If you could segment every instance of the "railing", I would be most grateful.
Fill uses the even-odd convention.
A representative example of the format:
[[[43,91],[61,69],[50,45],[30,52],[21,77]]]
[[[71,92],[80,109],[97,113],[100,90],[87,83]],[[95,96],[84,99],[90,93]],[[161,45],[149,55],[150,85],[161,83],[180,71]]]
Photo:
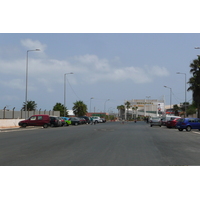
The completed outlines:
[[[3,110],[0,110],[0,119],[24,119],[25,117],[25,111],[21,110],[22,111],[17,111],[13,110],[16,108],[14,108],[11,110],[6,110],[6,108],[5,106]],[[60,111],[50,111],[52,110],[46,111],[47,110],[41,111],[41,108],[40,110],[28,111],[27,112],[27,118],[28,118],[33,115],[44,114],[58,116],[60,116]]]

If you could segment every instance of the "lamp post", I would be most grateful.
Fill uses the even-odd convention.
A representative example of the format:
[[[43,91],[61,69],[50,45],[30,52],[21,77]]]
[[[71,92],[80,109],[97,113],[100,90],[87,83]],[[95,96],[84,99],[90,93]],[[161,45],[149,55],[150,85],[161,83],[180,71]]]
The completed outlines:
[[[187,99],[186,96],[186,91],[187,93],[186,86],[186,73],[177,72],[177,74],[184,74],[185,76],[185,113],[184,117],[186,117],[186,107],[187,109],[186,104]]]
[[[95,98],[91,97],[90,100],[90,114],[91,112],[91,100]]]
[[[104,104],[104,111],[106,114],[106,102],[110,100],[111,99],[107,99]]]
[[[165,86],[163,87],[171,89],[170,90],[170,110],[171,108],[172,96],[172,88]]]
[[[66,108],[66,75],[71,74],[73,74],[73,72],[69,72],[71,73],[65,73],[64,76],[64,116],[65,118]]]
[[[28,52],[33,51],[40,51],[40,49],[37,49],[33,50],[27,50],[26,63],[26,84],[25,99],[25,118],[26,120],[27,112],[27,103],[28,89]]]

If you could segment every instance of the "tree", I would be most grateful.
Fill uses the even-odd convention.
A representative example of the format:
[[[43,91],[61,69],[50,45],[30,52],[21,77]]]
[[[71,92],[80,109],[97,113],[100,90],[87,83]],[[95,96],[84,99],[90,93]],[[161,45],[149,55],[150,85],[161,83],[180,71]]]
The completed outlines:
[[[125,106],[123,105],[119,105],[121,106],[117,106],[117,107],[119,114],[118,114],[121,118],[122,116],[122,111],[124,114],[125,108]]]
[[[192,97],[193,95],[193,100],[196,107],[197,107],[198,115],[197,117],[199,118],[200,116],[200,56],[198,56],[198,59],[193,60],[193,61],[190,65],[190,74],[191,72],[193,76],[189,79],[188,84],[191,86],[188,89],[188,91],[192,91],[193,92]]]
[[[187,108],[187,115],[192,115],[196,113],[196,107],[194,103],[190,104],[189,104]]]
[[[27,110],[32,111],[36,110],[37,106],[38,105],[34,102],[36,101],[27,101]],[[23,102],[23,105],[22,110],[25,111],[26,107],[26,102]]]
[[[180,109],[178,105],[176,103],[174,106],[173,104],[173,108],[174,114],[175,116],[179,116],[179,109]]]
[[[86,115],[87,111],[87,105],[82,102],[84,101],[76,101],[74,104],[73,108],[72,108],[75,115],[76,116],[82,116]]]
[[[132,111],[136,111],[135,110],[137,111],[138,107],[137,106],[133,106],[132,109]],[[137,112],[135,115],[135,120],[136,118]],[[132,119],[133,117],[133,112],[132,114]]]
[[[60,111],[60,116],[64,116],[64,105],[60,103],[56,103],[56,104],[53,108],[54,111]],[[66,111],[65,116],[68,116],[68,112],[66,107],[65,109]]]
[[[130,102],[128,101],[124,103],[126,104],[125,105],[127,109],[127,120],[128,118],[128,110],[130,107]]]

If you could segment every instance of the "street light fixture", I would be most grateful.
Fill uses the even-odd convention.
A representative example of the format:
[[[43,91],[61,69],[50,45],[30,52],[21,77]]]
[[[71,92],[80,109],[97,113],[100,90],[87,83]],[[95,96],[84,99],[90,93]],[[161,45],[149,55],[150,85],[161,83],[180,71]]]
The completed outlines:
[[[107,99],[104,104],[104,111],[106,114],[106,102],[110,100],[111,99]]]
[[[186,96],[186,91],[187,93],[186,86],[186,73],[177,72],[177,74],[184,74],[185,76],[185,118],[186,116],[186,107],[187,109],[186,104],[187,99]]]
[[[165,86],[163,87],[171,89],[170,90],[170,110],[171,108],[172,96],[172,88]]]
[[[64,116],[65,118],[66,110],[66,75],[71,74],[73,74],[73,72],[69,72],[71,73],[65,73],[64,76]]]
[[[25,118],[26,120],[27,112],[27,103],[28,89],[28,52],[33,51],[40,51],[40,49],[37,49],[33,50],[27,50],[26,63],[26,84],[25,99]]]

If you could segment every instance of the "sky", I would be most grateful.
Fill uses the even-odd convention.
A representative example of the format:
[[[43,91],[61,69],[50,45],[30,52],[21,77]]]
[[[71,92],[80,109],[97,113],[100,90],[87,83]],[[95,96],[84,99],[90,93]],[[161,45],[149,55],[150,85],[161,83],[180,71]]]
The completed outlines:
[[[0,31],[0,92],[0,108],[20,110],[25,102],[26,86],[26,66],[28,50],[40,49],[40,51],[28,51],[28,76],[27,99],[36,102],[38,110],[52,110],[56,103],[64,103],[64,74],[66,74],[66,106],[70,111],[76,101],[82,101],[88,106],[88,111],[103,112],[117,112],[117,106],[122,105],[125,101],[135,99],[144,99],[150,95],[150,99],[165,99],[166,106],[170,104],[170,89],[163,86],[172,87],[172,104],[178,104],[185,101],[185,79],[184,74],[176,74],[176,72],[186,73],[187,82],[191,76],[189,65],[200,54],[200,50],[194,49],[194,47],[200,46],[200,36],[198,28],[198,10],[197,1],[183,2],[180,8],[180,1],[161,1],[154,0],[150,2],[145,0],[135,2],[127,0],[114,2],[110,1],[79,1],[67,2],[67,8],[65,2],[58,0],[56,4],[52,2],[48,4],[48,10],[45,2],[36,0],[31,6],[21,7],[24,1],[7,1],[3,3],[0,17],[4,19],[1,24]],[[192,102],[192,93],[187,91],[187,101]],[[11,2],[13,6],[9,7]]]
[[[27,50],[31,50],[40,49],[40,51],[28,51],[28,86],[27,99],[37,103],[37,109],[48,110],[52,110],[54,105],[58,103],[64,104],[64,74],[67,73],[66,78],[66,107],[71,110],[75,102],[81,100],[87,105],[88,111],[105,112],[116,112],[117,105],[123,105],[125,100],[140,99],[144,99],[150,96],[150,99],[165,99],[166,105],[170,105],[170,89],[163,86],[172,87],[172,104],[178,104],[185,101],[185,74],[176,74],[177,72],[186,73],[187,82],[191,76],[189,64],[200,54],[200,50],[193,48],[200,46],[200,34],[196,33],[0,33],[0,66],[1,70],[0,79],[0,88],[1,92],[0,101],[0,106],[2,110],[5,106],[10,109],[20,110],[25,101],[26,79],[26,72]],[[187,91],[187,101],[192,102],[192,93]]]
[[[170,0],[166,1],[152,0],[144,0],[138,1],[130,0],[116,1],[108,0],[98,0],[48,1],[36,0],[27,4],[21,0],[15,1],[10,0],[1,2],[0,51],[0,109],[4,108],[20,110],[25,100],[26,70],[26,60],[27,50],[40,49],[41,51],[32,51],[28,53],[28,99],[37,102],[37,109],[52,110],[54,105],[59,102],[64,104],[64,74],[74,72],[67,75],[66,105],[68,109],[72,109],[74,101],[81,100],[90,108],[90,101],[92,110],[103,111],[106,104],[106,111],[116,111],[116,107],[123,104],[125,100],[138,99],[144,99],[148,96],[152,99],[159,99],[164,96],[166,104],[170,104],[170,89],[163,86],[172,87],[172,104],[177,104],[185,100],[185,78],[183,74],[176,74],[176,72],[186,73],[187,81],[191,77],[189,65],[200,54],[200,50],[193,48],[200,46],[199,15],[199,1],[195,0],[186,1]],[[128,199],[134,195],[140,198],[145,195],[152,196],[156,199],[160,199],[161,192],[165,193],[165,199],[171,198],[171,193],[166,193],[166,186],[173,191],[173,195],[180,199],[180,193],[185,198],[193,196],[197,196],[194,189],[197,184],[191,184],[191,192],[185,181],[181,181],[184,173],[184,178],[193,183],[197,180],[198,171],[192,170],[195,176],[191,175],[191,167],[184,168],[176,166],[168,168],[140,168],[136,167],[126,168],[118,168],[112,167],[108,174],[108,168],[92,168],[77,174],[83,168],[66,170],[66,168],[56,170],[54,182],[61,183],[55,193],[49,193],[49,199],[59,195],[67,195],[59,190],[67,183],[57,179],[68,172],[67,177],[70,183],[78,179],[81,198],[87,195],[87,199],[94,199],[93,194],[98,194],[99,199],[107,197],[118,199],[122,197]],[[27,177],[33,181],[39,174],[42,186],[48,186],[48,192],[52,185],[52,181],[44,183],[49,177],[40,172],[42,168],[31,170],[31,174],[26,167],[27,176],[21,176],[24,172],[24,167],[22,171],[15,171],[9,184],[9,190],[14,182],[13,188],[27,181]],[[66,194],[74,199],[77,194],[77,187],[71,187]],[[11,171],[6,170],[4,182],[6,184]],[[192,101],[192,92],[187,92],[187,100]],[[135,182],[137,186],[133,193],[131,187]],[[27,184],[35,187],[37,181]],[[155,184],[160,192],[155,194]],[[88,184],[93,193],[88,194]],[[4,186],[6,198],[9,192]],[[188,191],[174,193],[174,188],[178,191]],[[90,178],[91,171],[96,174]],[[104,191],[100,194],[99,187]],[[148,192],[144,194],[144,187]],[[43,195],[47,196],[46,189]],[[26,192],[23,196],[27,199]],[[20,173],[20,183],[18,175]],[[171,177],[173,173],[173,183]],[[105,186],[105,181],[109,184]],[[195,180],[190,179],[194,176]]]

